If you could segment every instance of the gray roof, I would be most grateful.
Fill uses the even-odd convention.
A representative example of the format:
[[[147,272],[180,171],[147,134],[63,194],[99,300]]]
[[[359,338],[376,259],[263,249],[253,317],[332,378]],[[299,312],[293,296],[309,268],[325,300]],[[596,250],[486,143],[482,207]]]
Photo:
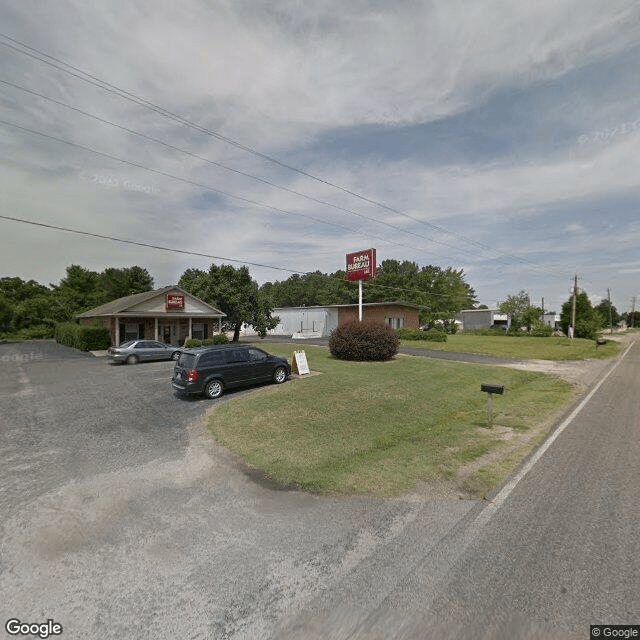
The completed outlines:
[[[227,315],[177,286],[167,286],[160,289],[145,292],[123,297],[104,304],[82,313],[76,317],[81,318],[96,317],[103,316],[114,315],[126,312],[131,307],[171,291],[179,291],[205,305],[211,309],[211,316],[224,317]]]
[[[415,304],[402,301],[389,301],[387,302],[377,302],[363,303],[362,307],[389,306],[400,306],[418,309],[429,308]],[[308,306],[286,307],[278,307],[273,310],[282,309],[280,310],[289,309],[315,309],[338,308],[346,308],[353,307],[358,308],[359,304],[357,303],[351,303],[349,304],[338,304],[320,305]]]

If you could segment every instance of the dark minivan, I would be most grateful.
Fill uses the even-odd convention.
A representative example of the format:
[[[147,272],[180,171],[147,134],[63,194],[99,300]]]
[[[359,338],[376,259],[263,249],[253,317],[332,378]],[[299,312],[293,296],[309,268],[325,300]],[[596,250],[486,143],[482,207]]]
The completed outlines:
[[[249,345],[240,345],[234,344],[192,348],[183,351],[175,365],[172,380],[172,387],[183,394],[201,394],[213,399],[220,397],[226,388],[246,386],[263,382],[272,381],[278,384],[285,382],[291,371],[288,361],[283,357],[271,355],[260,349]]]

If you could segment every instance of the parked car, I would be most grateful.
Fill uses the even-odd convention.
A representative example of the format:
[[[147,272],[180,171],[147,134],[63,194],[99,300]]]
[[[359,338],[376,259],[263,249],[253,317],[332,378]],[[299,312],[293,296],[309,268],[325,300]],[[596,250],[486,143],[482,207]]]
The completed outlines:
[[[272,381],[277,384],[283,383],[291,373],[291,367],[286,358],[269,354],[261,349],[248,345],[231,344],[206,347],[197,347],[183,350],[174,367],[172,386],[177,392],[188,394],[200,394],[213,399],[220,397],[225,389]]]
[[[152,340],[133,340],[122,343],[119,347],[112,347],[107,350],[107,357],[116,362],[125,362],[128,364],[135,364],[140,361],[161,360],[177,360],[182,352],[182,348]]]

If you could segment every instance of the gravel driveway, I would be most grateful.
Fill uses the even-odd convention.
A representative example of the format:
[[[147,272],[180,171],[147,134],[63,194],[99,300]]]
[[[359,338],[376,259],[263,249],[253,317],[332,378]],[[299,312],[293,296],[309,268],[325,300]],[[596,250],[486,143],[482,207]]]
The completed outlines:
[[[269,638],[278,621],[357,585],[361,569],[379,566],[379,580],[364,587],[363,597],[380,600],[420,556],[449,534],[465,518],[479,510],[482,504],[464,499],[432,500],[418,495],[392,500],[323,497],[292,491],[278,491],[251,479],[228,451],[217,445],[203,428],[206,412],[215,411],[215,401],[178,398],[169,387],[171,361],[120,367],[47,341],[0,345],[0,444],[4,459],[0,469],[0,506],[3,516],[0,538],[0,588],[3,623],[11,618],[36,624],[51,619],[63,626],[63,639]],[[260,393],[259,387],[224,396],[227,402],[244,393]]]

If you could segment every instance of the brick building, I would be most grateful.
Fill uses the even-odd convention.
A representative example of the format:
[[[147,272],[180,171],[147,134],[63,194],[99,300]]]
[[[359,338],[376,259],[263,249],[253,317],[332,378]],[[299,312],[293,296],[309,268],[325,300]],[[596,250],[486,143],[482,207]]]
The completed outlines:
[[[273,309],[272,316],[281,318],[278,326],[268,333],[275,335],[297,335],[301,337],[312,335],[316,337],[327,337],[340,324],[353,320],[358,320],[359,312],[358,303],[348,305],[337,305],[279,308]],[[419,328],[419,307],[413,304],[401,302],[387,302],[383,303],[363,303],[363,321],[374,321],[389,325],[395,329],[404,327]]]
[[[181,346],[190,337],[204,339],[222,331],[222,319],[226,314],[188,293],[176,285],[156,290],[132,295],[115,300],[78,315],[80,323],[87,324],[98,321],[108,328],[112,345],[118,345],[128,340],[141,339],[155,339],[170,345]]]

